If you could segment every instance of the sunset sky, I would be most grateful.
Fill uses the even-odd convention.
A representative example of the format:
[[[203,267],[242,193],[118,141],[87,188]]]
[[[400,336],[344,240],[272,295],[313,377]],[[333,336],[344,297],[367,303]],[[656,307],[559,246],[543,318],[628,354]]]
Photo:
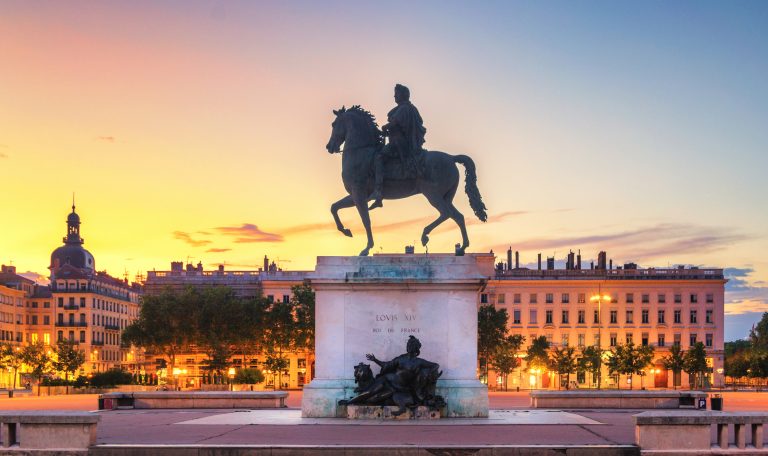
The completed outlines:
[[[450,2],[446,1],[102,2],[0,1],[0,177],[3,187],[0,262],[46,275],[50,252],[60,244],[74,191],[86,246],[95,256],[97,267],[116,276],[169,268],[171,261],[203,262],[206,268],[257,269],[266,254],[286,269],[312,269],[317,255],[355,255],[366,243],[356,211],[349,209],[340,214],[356,235],[350,240],[335,230],[328,206],[345,195],[340,177],[341,157],[325,152],[335,108],[361,103],[382,121],[393,106],[393,84],[407,84],[427,127],[425,148],[472,156],[477,166],[479,187],[489,211],[488,224],[474,218],[462,191],[455,204],[468,217],[471,251],[504,253],[508,246],[520,251],[522,263],[534,262],[538,252],[562,260],[570,249],[581,250],[587,265],[603,249],[619,264],[631,260],[644,267],[688,264],[727,268],[726,340],[740,338],[768,307],[768,87],[768,2],[717,2]],[[402,252],[438,214],[422,197],[390,202],[372,213],[377,252]],[[451,251],[460,237],[455,225],[447,222],[431,236],[430,252]]]

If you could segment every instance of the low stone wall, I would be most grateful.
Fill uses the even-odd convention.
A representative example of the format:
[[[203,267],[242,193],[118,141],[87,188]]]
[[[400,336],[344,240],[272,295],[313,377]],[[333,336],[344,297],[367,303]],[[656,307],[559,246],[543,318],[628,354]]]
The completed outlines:
[[[222,391],[196,392],[184,391],[179,392],[171,391],[165,392],[108,393],[100,396],[104,403],[104,408],[110,409],[119,407],[142,409],[215,409],[238,408],[254,409],[265,408],[284,408],[288,393],[282,391],[270,392],[260,391],[244,391],[240,392]]]
[[[615,409],[677,409],[683,407],[695,408],[700,398],[706,399],[707,394],[700,391],[641,391],[601,390],[570,390],[568,391],[532,391],[530,395],[532,408],[577,408],[600,409],[606,408]]]
[[[18,453],[40,452],[34,450],[43,450],[56,449],[55,454],[87,454],[88,447],[95,444],[97,425],[101,417],[94,413],[73,411],[0,411],[0,435],[2,439],[0,454],[6,448],[13,447],[14,451],[22,450]]]
[[[685,454],[686,451],[692,454],[718,454],[724,450],[731,454],[768,454],[768,450],[763,448],[763,424],[768,422],[768,412],[680,411],[654,411],[644,412],[634,416],[635,428],[635,441],[644,454]],[[713,447],[711,443],[711,427],[717,425],[717,446]],[[735,446],[729,446],[729,428],[733,425]],[[747,425],[751,428],[751,445],[747,445]]]
[[[39,390],[39,396],[48,396],[72,394],[100,394],[114,392],[152,391],[156,391],[158,387],[154,385],[121,385],[114,388],[76,388],[72,386],[41,386]],[[33,385],[30,395],[34,396],[38,396],[38,387]]]

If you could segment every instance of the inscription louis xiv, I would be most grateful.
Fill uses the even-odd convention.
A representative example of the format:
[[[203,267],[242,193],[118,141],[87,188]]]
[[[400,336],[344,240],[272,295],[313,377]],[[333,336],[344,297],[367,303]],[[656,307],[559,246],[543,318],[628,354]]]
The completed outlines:
[[[375,322],[388,323],[404,322],[415,323],[417,319],[415,314],[405,313],[401,315],[397,314],[375,314]],[[396,333],[411,334],[416,334],[420,333],[420,327],[403,327],[397,328],[391,327],[387,328],[375,327],[372,330],[374,334],[385,334],[383,333],[392,334]]]

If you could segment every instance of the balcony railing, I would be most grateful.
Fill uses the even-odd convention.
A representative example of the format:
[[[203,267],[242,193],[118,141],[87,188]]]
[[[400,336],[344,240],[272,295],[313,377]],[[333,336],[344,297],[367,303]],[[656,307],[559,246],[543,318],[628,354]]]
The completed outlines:
[[[117,325],[105,324],[104,327],[107,330],[120,330],[120,326]]]
[[[86,327],[88,326],[87,322],[69,322],[57,321],[54,326],[61,327]]]
[[[545,270],[515,269],[496,272],[495,278],[503,280],[526,279],[556,279],[573,280],[584,279],[627,280],[712,280],[724,278],[722,269],[691,269],[669,268],[648,268],[646,269],[612,269],[608,270],[586,269],[565,270],[561,269]]]

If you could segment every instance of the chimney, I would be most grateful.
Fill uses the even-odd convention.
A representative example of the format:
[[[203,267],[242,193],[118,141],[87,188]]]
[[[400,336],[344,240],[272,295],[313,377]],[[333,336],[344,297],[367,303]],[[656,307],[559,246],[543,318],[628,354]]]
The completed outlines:
[[[555,258],[553,257],[547,257],[547,270],[554,270],[555,268]]]
[[[541,271],[540,270],[542,269],[542,260],[541,253],[538,253],[538,265],[537,270]]]
[[[515,251],[515,269],[519,269],[519,251]]]
[[[413,255],[415,252],[415,247],[412,245],[406,245],[405,248],[405,254]]]
[[[569,251],[566,261],[566,270],[572,270],[575,268],[574,253],[571,251]]]
[[[266,272],[264,273],[269,272],[269,260],[267,256],[267,255],[264,256],[263,265],[263,271]]]
[[[511,269],[513,268],[512,263],[512,252],[511,245],[507,251],[507,269]]]
[[[202,262],[198,262],[197,267],[197,271],[202,273],[203,271],[203,266]]]
[[[612,260],[611,258],[609,261],[609,270],[612,270],[613,268],[612,263],[613,265]]]
[[[594,261],[591,261],[590,264],[590,270],[594,270]]]
[[[598,259],[597,268],[599,270],[605,270],[606,268],[606,258],[607,256],[605,251],[600,251],[598,255]]]
[[[221,274],[223,274],[224,270],[224,265],[222,264],[221,263],[218,267],[218,272]]]

